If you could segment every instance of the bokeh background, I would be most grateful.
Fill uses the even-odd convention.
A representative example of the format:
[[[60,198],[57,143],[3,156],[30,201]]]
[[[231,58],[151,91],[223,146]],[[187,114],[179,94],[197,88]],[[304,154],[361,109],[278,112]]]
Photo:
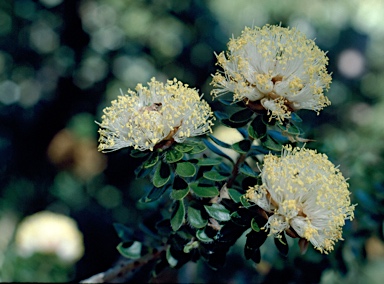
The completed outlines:
[[[268,241],[262,248],[262,262],[256,266],[242,257],[241,241],[230,251],[225,269],[214,272],[202,263],[189,263],[180,271],[171,270],[162,278],[172,282],[275,283],[379,283],[384,277],[383,217],[384,209],[384,2],[380,0],[291,0],[287,1],[269,0],[167,0],[0,0],[0,281],[78,281],[105,270],[114,264],[119,256],[115,248],[119,241],[112,223],[122,223],[138,231],[148,218],[157,218],[156,203],[145,204],[137,202],[147,189],[145,181],[134,181],[133,172],[139,161],[134,160],[123,150],[106,155],[97,152],[97,126],[93,121],[100,121],[102,109],[123,91],[149,81],[152,76],[164,81],[175,77],[204,93],[214,110],[220,107],[209,98],[211,76],[215,71],[215,52],[225,51],[228,38],[239,36],[244,26],[262,26],[268,23],[296,27],[328,52],[333,81],[328,95],[333,104],[318,115],[302,110],[306,137],[315,140],[307,145],[327,154],[349,179],[353,202],[358,204],[355,221],[347,224],[344,231],[344,240],[330,256],[323,256],[310,249],[305,256],[299,256],[296,242],[291,242],[291,253],[284,259]],[[55,226],[46,223],[50,217],[38,219],[36,229],[20,232],[32,220],[25,217],[47,210],[69,218],[60,230],[61,218],[54,221]],[[68,245],[78,244],[77,254],[65,258],[58,248],[63,242]],[[33,236],[22,245],[23,235],[29,233]],[[38,242],[48,243],[48,248]]]

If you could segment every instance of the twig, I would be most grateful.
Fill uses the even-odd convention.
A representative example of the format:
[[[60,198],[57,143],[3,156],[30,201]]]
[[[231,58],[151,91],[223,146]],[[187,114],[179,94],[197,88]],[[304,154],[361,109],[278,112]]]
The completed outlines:
[[[227,183],[227,187],[231,187],[239,172],[239,169],[241,165],[245,160],[247,155],[245,154],[241,154],[238,158],[236,163],[233,168],[231,177],[230,178]]]
[[[135,260],[129,259],[125,259],[123,260],[113,267],[104,272],[99,273],[90,277],[90,278],[80,281],[80,283],[108,283],[119,282],[115,280],[123,278],[127,273],[139,268],[147,263],[160,257],[162,252],[166,251],[168,245],[161,246],[163,247],[154,248],[152,252],[145,255],[140,258]]]

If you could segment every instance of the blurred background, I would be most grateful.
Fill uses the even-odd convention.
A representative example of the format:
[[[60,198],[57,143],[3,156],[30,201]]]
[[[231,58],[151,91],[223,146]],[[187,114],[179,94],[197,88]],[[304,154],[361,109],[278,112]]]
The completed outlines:
[[[211,76],[216,70],[214,52],[225,50],[229,37],[239,36],[244,26],[262,26],[268,23],[298,28],[328,53],[333,80],[328,96],[333,104],[318,115],[308,111],[301,111],[307,138],[315,140],[307,145],[327,154],[349,180],[353,203],[358,203],[354,222],[348,222],[344,230],[344,239],[330,256],[324,256],[310,249],[304,257],[299,255],[296,242],[292,242],[289,257],[284,259],[268,241],[262,248],[262,262],[257,266],[243,258],[241,241],[231,250],[224,269],[214,272],[202,262],[188,264],[179,271],[168,271],[168,282],[273,283],[379,283],[384,277],[383,217],[384,213],[384,2],[380,0],[317,0],[313,1],[297,0],[282,1],[272,0],[167,0],[1,0],[0,8],[0,281],[59,282],[83,279],[112,267],[119,255],[115,248],[119,241],[112,223],[122,223],[136,230],[149,217],[157,219],[156,203],[145,204],[137,202],[147,189],[147,182],[133,180],[133,171],[140,162],[133,159],[123,150],[105,155],[97,152],[97,126],[93,121],[100,121],[103,108],[122,92],[154,77],[162,81],[176,77],[201,91],[214,109],[220,108],[209,96]]]

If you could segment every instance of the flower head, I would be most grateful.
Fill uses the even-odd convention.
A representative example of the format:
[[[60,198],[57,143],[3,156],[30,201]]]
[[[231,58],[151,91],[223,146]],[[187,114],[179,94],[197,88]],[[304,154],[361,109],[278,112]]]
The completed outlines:
[[[181,143],[187,138],[204,134],[212,131],[211,127],[213,118],[213,114],[210,107],[204,100],[200,100],[197,90],[190,88],[186,85],[175,79],[173,81],[169,80],[165,85],[153,79],[148,83],[148,87],[138,84],[135,91],[128,90],[128,94],[119,96],[117,100],[112,101],[112,105],[104,109],[104,113],[99,131],[100,136],[98,149],[103,152],[117,150],[124,147],[132,147],[143,151],[148,149],[152,151],[159,142],[174,141]]]
[[[262,184],[249,188],[246,194],[247,198],[269,213],[269,218],[265,227],[270,229],[270,233],[278,237],[285,230],[291,228],[301,237],[309,241],[320,251],[326,253],[333,250],[335,242],[342,239],[342,227],[347,219],[352,220],[354,216],[353,211],[355,206],[350,204],[348,185],[338,168],[333,165],[324,154],[319,154],[314,150],[285,147],[280,158],[270,154],[265,156],[263,168],[261,174]]]
[[[25,218],[20,224],[16,233],[15,240],[19,253],[24,256],[29,256],[36,252],[43,253],[54,253],[61,259],[68,262],[72,262],[76,261],[82,257],[84,250],[82,233],[78,229],[74,220],[64,215],[59,214],[47,211],[41,211]]]
[[[326,67],[328,59],[324,52],[319,49],[313,41],[306,38],[304,34],[295,29],[284,28],[280,26],[267,25],[261,28],[245,28],[240,37],[231,39],[228,44],[228,52],[217,55],[218,64],[224,72],[218,72],[213,76],[212,85],[217,88],[210,93],[216,97],[228,92],[232,92],[234,101],[244,100],[249,103],[257,101],[270,112],[272,117],[282,120],[289,117],[291,112],[300,109],[308,109],[318,112],[331,103],[323,93],[323,89],[328,89],[331,82],[331,77],[327,72]]]

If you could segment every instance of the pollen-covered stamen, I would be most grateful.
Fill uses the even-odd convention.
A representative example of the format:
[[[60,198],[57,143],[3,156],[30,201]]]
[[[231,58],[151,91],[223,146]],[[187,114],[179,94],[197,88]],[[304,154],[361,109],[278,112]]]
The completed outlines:
[[[342,239],[342,229],[346,219],[352,220],[354,216],[353,212],[355,205],[351,205],[349,195],[348,184],[338,168],[333,165],[326,156],[313,150],[294,148],[285,145],[281,158],[270,154],[264,156],[264,164],[261,174],[262,184],[250,187],[245,195],[247,199],[256,204],[268,214],[268,221],[264,228],[270,230],[270,234],[279,237],[282,231],[286,231],[288,235],[299,236],[311,242],[315,248],[324,253],[333,250],[335,242]]]
[[[325,53],[319,49],[313,41],[306,38],[304,34],[295,29],[284,28],[280,26],[267,25],[261,28],[245,28],[240,37],[231,39],[228,45],[228,51],[217,55],[217,64],[224,70],[214,75],[211,84],[215,87],[210,94],[215,97],[228,93],[233,93],[233,101],[248,99],[253,102],[260,101],[263,107],[268,110],[272,118],[282,121],[290,117],[291,112],[301,109],[308,109],[318,112],[331,103],[324,95],[324,90],[328,89],[331,82],[331,77],[327,72],[328,59]]]
[[[134,91],[128,89],[128,94],[119,96],[116,100],[112,101],[112,105],[104,109],[99,131],[100,136],[99,141],[99,150],[104,152],[117,150],[124,147],[131,147],[142,151],[155,149],[159,148],[164,149],[176,142],[181,144],[186,138],[201,135],[212,131],[211,127],[213,124],[213,113],[207,103],[203,100],[195,89],[190,88],[176,79],[170,80],[165,84],[157,81],[153,78],[148,84],[148,88],[139,83]]]

